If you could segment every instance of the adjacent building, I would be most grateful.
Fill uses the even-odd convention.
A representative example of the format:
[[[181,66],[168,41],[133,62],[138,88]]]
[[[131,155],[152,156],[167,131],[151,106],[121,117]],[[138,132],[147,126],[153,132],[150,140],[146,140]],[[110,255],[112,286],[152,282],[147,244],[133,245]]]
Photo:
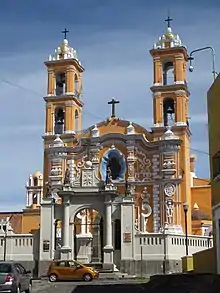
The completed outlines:
[[[209,134],[209,149],[210,159],[211,181],[212,198],[213,220],[213,233],[215,241],[214,242],[214,250],[216,263],[215,264],[215,270],[220,274],[220,191],[219,193],[220,187],[220,141],[219,116],[220,102],[219,98],[220,94],[220,75],[218,75],[208,92],[207,98],[208,110]]]

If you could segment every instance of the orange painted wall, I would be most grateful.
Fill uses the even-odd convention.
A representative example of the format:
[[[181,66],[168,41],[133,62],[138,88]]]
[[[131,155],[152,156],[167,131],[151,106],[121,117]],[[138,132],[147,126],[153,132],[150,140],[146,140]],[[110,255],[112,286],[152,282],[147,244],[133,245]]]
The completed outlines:
[[[191,206],[193,211],[193,207],[195,203],[197,203],[199,207],[199,209],[207,214],[211,217],[212,217],[211,197],[211,187],[209,184],[208,186],[200,187],[192,187],[191,190],[192,200],[192,204]]]
[[[39,212],[24,213],[22,217],[22,233],[31,233],[31,230],[35,230],[39,229],[40,221],[40,209]]]

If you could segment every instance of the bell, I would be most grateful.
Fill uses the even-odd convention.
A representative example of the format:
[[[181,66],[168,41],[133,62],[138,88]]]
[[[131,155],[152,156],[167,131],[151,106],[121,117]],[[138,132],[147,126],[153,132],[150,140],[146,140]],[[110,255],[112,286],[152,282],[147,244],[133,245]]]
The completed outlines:
[[[167,114],[173,114],[175,112],[173,110],[169,105],[166,111]]]

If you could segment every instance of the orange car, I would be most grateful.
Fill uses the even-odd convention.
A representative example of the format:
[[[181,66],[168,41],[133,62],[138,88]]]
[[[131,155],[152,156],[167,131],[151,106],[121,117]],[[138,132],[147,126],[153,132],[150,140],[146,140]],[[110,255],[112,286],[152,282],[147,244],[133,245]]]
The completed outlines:
[[[91,281],[94,279],[98,279],[99,275],[99,272],[94,269],[94,268],[86,266],[77,262],[73,260],[54,260],[49,267],[47,274],[48,277],[50,282],[55,282],[59,280],[75,280],[73,279],[88,281],[86,282]]]

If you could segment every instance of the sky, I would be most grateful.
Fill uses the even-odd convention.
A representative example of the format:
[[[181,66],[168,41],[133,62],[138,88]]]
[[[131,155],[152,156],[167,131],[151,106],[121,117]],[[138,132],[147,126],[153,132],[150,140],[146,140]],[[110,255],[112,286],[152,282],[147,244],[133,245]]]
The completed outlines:
[[[119,0],[103,1],[99,0],[61,1],[55,0],[39,1],[21,0],[23,1],[1,0],[0,21],[0,89],[1,107],[0,178],[1,182],[0,203],[0,211],[19,210],[25,207],[26,201],[26,194],[25,185],[30,174],[37,170],[43,170],[43,146],[42,135],[44,134],[45,106],[43,98],[46,94],[47,80],[47,74],[44,64],[48,57],[62,41],[61,31],[66,27],[70,32],[68,36],[69,43],[77,50],[78,55],[85,70],[83,77],[83,97],[84,101],[83,124],[84,129],[91,125],[107,118],[111,112],[107,102],[113,97],[121,101],[116,110],[119,118],[136,122],[148,128],[152,127],[152,95],[150,90],[153,80],[152,61],[149,51],[157,40],[167,30],[165,21],[169,10],[173,21],[171,25],[174,32],[179,34],[183,44],[187,46],[188,51],[207,46],[212,46],[216,53],[216,72],[220,67],[220,41],[219,34],[220,20],[219,16],[220,2],[212,0],[206,1],[173,1]],[[187,77],[190,93],[190,128],[192,132],[191,147],[191,152],[197,155],[196,173],[200,177],[209,177],[208,135],[206,93],[213,81],[210,50],[194,54],[194,69],[193,73],[187,72]]]

